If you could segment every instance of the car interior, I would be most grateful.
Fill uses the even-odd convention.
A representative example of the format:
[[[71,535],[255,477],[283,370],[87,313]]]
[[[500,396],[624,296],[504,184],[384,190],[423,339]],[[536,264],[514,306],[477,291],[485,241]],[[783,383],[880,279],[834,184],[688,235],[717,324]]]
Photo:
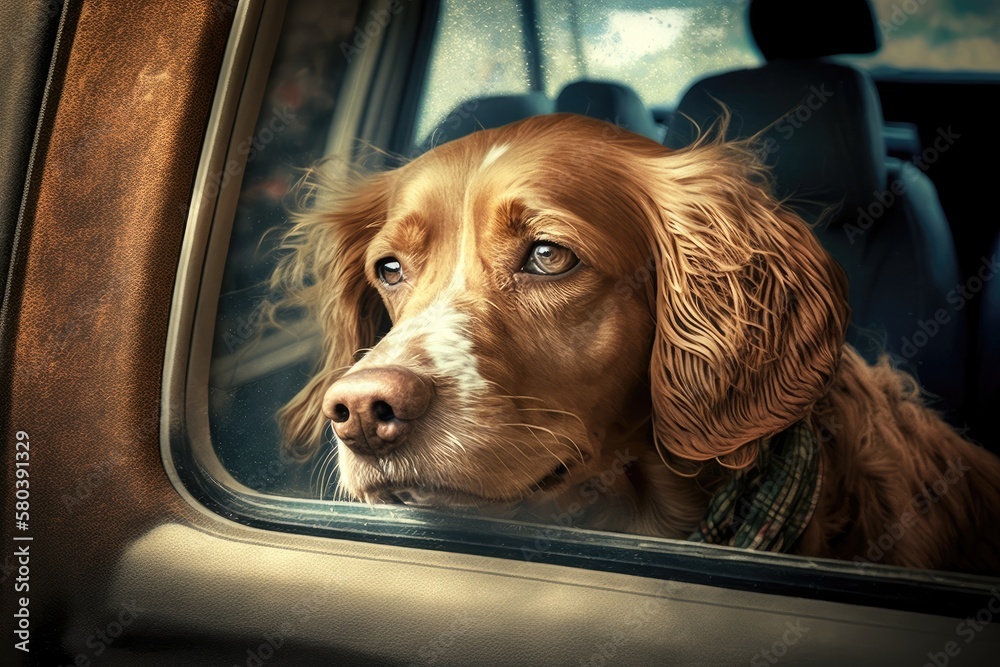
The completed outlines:
[[[0,11],[0,33],[25,33],[0,62],[11,95],[0,190],[4,298],[0,337],[5,431],[31,434],[33,511],[32,652],[10,650],[13,664],[603,665],[608,664],[929,664],[961,654],[961,664],[991,664],[1000,649],[1000,629],[985,618],[1000,579],[760,553],[665,539],[502,520],[468,511],[365,504],[339,499],[333,438],[320,458],[302,464],[282,457],[276,412],[308,381],[320,355],[320,328],[299,311],[283,312],[277,326],[262,314],[291,213],[309,200],[295,185],[315,165],[338,159],[375,171],[394,168],[446,142],[533,116],[574,112],[677,149],[723,128],[727,140],[752,139],[773,175],[774,193],[806,220],[849,277],[852,318],[847,340],[872,363],[884,355],[919,379],[929,404],[967,437],[1000,455],[1000,286],[994,281],[1000,226],[989,208],[1000,86],[1000,6],[969,0],[854,0],[810,4],[788,0],[506,0],[186,0],[126,8],[93,0],[39,4],[18,0]],[[13,586],[15,570],[6,558],[2,585]],[[21,608],[12,600],[2,606],[9,619]],[[12,473],[3,504],[14,506]]]

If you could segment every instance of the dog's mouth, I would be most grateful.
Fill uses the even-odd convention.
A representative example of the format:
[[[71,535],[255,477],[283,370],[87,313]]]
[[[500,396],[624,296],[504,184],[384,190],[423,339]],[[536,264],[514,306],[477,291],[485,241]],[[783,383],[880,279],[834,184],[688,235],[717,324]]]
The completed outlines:
[[[566,484],[570,476],[570,468],[561,462],[549,473],[527,487],[524,493],[513,497],[493,497],[464,490],[438,486],[428,487],[411,484],[401,485],[389,484],[366,492],[366,496],[376,498],[380,501],[395,504],[422,507],[480,507],[484,505],[512,505],[523,501],[537,494],[546,494],[558,490]]]

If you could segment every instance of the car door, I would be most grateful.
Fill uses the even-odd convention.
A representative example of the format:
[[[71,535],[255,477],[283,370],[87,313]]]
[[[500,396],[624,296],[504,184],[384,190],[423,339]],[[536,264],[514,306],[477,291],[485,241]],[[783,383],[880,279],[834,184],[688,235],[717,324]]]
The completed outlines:
[[[241,209],[241,196],[277,186],[264,175],[251,183],[251,167],[282,146],[279,127],[301,111],[266,104],[274,93],[292,105],[306,89],[268,88],[276,58],[308,38],[342,58],[319,60],[329,100],[320,153],[350,148],[357,138],[386,146],[413,115],[441,8],[435,2],[295,3],[267,0],[185,0],[120,3],[103,0],[66,0],[50,18],[50,6],[24,2],[0,15],[7,35],[27,16],[47,17],[33,42],[31,71],[9,89],[23,109],[3,148],[17,167],[3,171],[5,192],[18,192],[18,206],[3,209],[9,262],[2,320],[4,497],[3,613],[8,664],[87,665],[554,665],[991,664],[1000,651],[1000,631],[990,622],[1000,608],[997,580],[759,553],[658,539],[581,530],[569,525],[539,526],[405,508],[371,507],[286,492],[299,475],[257,447],[272,421],[260,412],[277,399],[260,393],[278,375],[299,376],[310,345],[308,330],[275,335],[280,345],[248,347],[256,322],[240,318],[239,289],[226,290],[241,224],[255,217]],[[255,362],[227,368],[224,360],[240,352]],[[45,70],[44,98],[36,93]]]

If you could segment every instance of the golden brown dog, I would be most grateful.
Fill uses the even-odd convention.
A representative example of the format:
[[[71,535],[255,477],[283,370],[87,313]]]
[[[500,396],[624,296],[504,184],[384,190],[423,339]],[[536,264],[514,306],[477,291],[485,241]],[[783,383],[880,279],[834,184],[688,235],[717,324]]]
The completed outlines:
[[[302,459],[317,455],[330,422],[338,439],[339,486],[348,496],[370,502],[493,507],[535,520],[571,515],[572,525],[904,566],[984,572],[1000,570],[1000,459],[964,440],[922,403],[915,381],[883,362],[871,367],[844,341],[849,315],[844,274],[801,219],[771,197],[768,176],[748,145],[707,139],[678,152],[593,119],[564,114],[537,117],[446,143],[400,168],[350,181],[314,183],[314,201],[291,229],[272,285],[291,303],[307,305],[324,330],[322,368],[281,414],[289,454]]]

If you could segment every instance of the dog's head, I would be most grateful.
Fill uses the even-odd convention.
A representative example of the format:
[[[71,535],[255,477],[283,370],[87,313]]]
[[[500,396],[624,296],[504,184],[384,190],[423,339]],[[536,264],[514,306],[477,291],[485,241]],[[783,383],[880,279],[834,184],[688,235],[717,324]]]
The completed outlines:
[[[757,441],[803,419],[836,372],[848,316],[844,275],[803,222],[771,197],[765,172],[746,145],[709,140],[678,152],[596,120],[563,114],[533,118],[447,143],[403,166],[330,191],[322,190],[288,237],[294,251],[279,265],[279,284],[297,285],[325,332],[322,369],[281,413],[290,453],[303,459],[316,453],[331,422],[339,444],[340,485],[352,496],[370,501],[399,500],[436,504],[507,503],[559,493],[608,469],[621,446],[640,447],[653,441],[673,458],[739,467],[753,463]],[[375,340],[386,317],[392,326],[381,340]]]

